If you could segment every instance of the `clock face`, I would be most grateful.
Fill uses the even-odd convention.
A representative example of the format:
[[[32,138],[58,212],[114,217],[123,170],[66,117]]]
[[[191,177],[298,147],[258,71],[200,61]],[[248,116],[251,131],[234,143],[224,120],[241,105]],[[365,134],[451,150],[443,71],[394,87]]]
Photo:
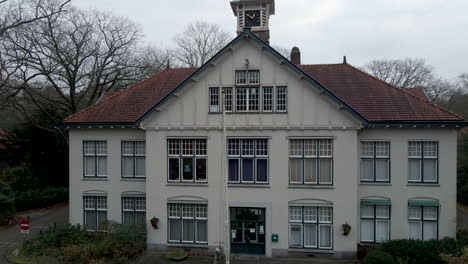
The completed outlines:
[[[258,27],[261,25],[260,10],[247,10],[249,11],[245,11],[245,27]]]

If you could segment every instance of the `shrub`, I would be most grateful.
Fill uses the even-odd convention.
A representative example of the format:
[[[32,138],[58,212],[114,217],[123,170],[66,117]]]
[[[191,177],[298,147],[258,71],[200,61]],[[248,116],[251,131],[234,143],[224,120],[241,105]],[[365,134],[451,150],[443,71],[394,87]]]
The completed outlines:
[[[357,258],[361,260],[365,258],[369,253],[370,252],[376,249],[376,245],[374,244],[358,244],[357,253]]]
[[[25,241],[22,246],[21,253],[31,256],[60,256],[64,262],[78,263],[86,262],[90,260],[102,260],[100,259],[112,260],[112,263],[118,263],[135,258],[142,254],[146,248],[146,237],[145,230],[143,225],[124,225],[108,222],[108,232],[89,233],[79,226],[68,225],[60,225],[51,227],[41,232],[29,240]]]
[[[0,181],[0,225],[3,224],[8,224],[9,220],[14,217],[16,211],[15,208],[14,204],[15,200],[14,194],[11,189],[9,185]]]
[[[425,241],[417,240],[394,240],[383,243],[379,246],[379,249],[391,255],[396,260],[409,263],[420,264],[443,263],[440,254],[443,253],[456,256],[460,256],[467,241],[453,238],[443,238],[445,239]]]
[[[19,210],[26,210],[40,208],[53,205],[57,203],[62,202],[68,200],[68,189],[63,187],[47,187],[43,189],[35,189],[17,192],[16,195],[16,208]]]
[[[65,261],[72,262],[81,262],[83,261],[83,257],[81,247],[77,245],[68,245],[62,249],[62,257]]]
[[[55,225],[41,232],[30,239],[25,241],[22,246],[22,252],[28,255],[35,256],[47,255],[47,251],[52,248],[56,248],[60,249],[72,245],[78,245],[85,244],[90,242],[92,238],[90,234],[84,230],[78,225],[74,226],[69,224],[63,225]]]
[[[372,250],[374,251],[370,251],[364,259],[364,263],[367,264],[395,264],[395,262],[392,256],[389,254],[383,251],[379,250]]]
[[[468,240],[468,230],[460,229],[458,231],[457,229],[457,233],[456,235],[457,239],[466,240]]]

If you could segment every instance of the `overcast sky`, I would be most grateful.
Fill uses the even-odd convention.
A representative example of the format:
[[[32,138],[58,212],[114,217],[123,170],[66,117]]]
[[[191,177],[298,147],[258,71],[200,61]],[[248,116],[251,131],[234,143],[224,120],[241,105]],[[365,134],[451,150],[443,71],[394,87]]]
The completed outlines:
[[[271,44],[282,46],[289,49],[295,45],[300,47],[302,54],[302,63],[310,64],[337,63],[342,61],[342,56],[346,55],[350,64],[361,66],[374,59],[393,59],[409,57],[423,58],[436,69],[438,74],[448,78],[454,78],[462,72],[468,72],[468,0],[276,0],[276,15],[270,17]],[[236,20],[230,7],[229,0],[73,0],[74,4],[79,7],[103,10],[127,17],[141,25],[147,41],[162,47],[171,47],[173,37],[176,33],[181,32],[186,24],[198,20],[220,24],[225,31],[235,36]]]

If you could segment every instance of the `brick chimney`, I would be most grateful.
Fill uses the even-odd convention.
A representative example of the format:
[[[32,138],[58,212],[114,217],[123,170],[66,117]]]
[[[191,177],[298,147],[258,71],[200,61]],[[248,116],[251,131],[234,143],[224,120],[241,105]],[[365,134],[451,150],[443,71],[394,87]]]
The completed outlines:
[[[292,63],[297,65],[301,64],[301,54],[299,48],[295,46],[295,47],[292,48],[291,55],[291,61]]]

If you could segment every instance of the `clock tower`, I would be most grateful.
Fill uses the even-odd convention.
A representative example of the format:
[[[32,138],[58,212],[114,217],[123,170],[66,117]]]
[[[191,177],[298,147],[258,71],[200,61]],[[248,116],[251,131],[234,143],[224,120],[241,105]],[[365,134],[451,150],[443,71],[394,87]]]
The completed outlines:
[[[256,34],[264,41],[268,43],[270,38],[269,21],[270,16],[275,14],[275,0],[232,0],[230,3],[235,16],[237,17],[237,33],[239,34],[243,32],[244,28],[250,28],[252,32]]]

